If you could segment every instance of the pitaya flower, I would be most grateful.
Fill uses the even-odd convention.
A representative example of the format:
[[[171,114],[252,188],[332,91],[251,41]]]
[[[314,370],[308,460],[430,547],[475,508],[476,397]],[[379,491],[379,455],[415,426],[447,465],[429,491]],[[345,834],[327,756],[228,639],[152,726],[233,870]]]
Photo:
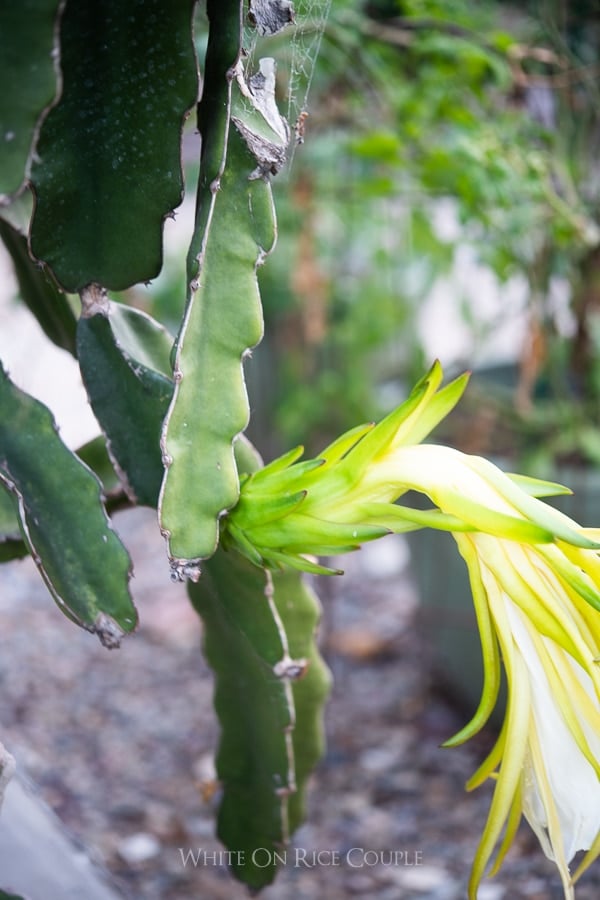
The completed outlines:
[[[488,460],[422,441],[457,402],[467,384],[465,375],[440,390],[442,370],[437,363],[402,405],[376,426],[362,426],[345,434],[313,460],[299,462],[301,447],[242,479],[240,502],[223,520],[223,537],[260,565],[287,565],[313,572],[333,572],[309,558],[346,552],[383,535],[427,526],[451,531],[468,567],[484,658],[484,683],[481,701],[472,721],[444,745],[453,746],[465,741],[484,726],[497,701],[502,663],[507,675],[508,701],[504,726],[491,753],[466,786],[470,790],[489,778],[497,780],[491,807],[473,866],[468,895],[473,900],[493,852],[504,831],[498,855],[490,874],[498,870],[524,814],[547,856],[557,863],[566,898],[573,898],[573,881],[600,853],[600,585],[599,530],[584,529],[539,498],[569,491],[558,485],[502,472]],[[396,502],[409,489],[428,495],[435,507],[418,511]],[[579,850],[588,851],[572,878],[568,866]]]

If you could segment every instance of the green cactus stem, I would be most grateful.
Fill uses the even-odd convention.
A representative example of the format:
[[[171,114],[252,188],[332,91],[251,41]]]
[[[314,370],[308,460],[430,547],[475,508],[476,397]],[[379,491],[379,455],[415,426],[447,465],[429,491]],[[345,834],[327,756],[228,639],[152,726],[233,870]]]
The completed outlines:
[[[155,277],[162,267],[162,221],[182,201],[183,189],[180,153],[182,123],[198,95],[197,67],[192,37],[193,0],[88,0],[66,4],[60,31],[62,90],[60,100],[44,121],[37,146],[37,161],[32,167],[31,178],[36,198],[30,241],[32,254],[50,268],[61,287],[74,293],[94,282],[116,291]]]
[[[272,852],[288,840],[287,797],[296,788],[291,732],[294,721],[293,700],[288,680],[279,676],[277,667],[288,655],[286,638],[272,599],[272,583],[268,572],[255,567],[237,553],[219,550],[205,566],[201,580],[188,586],[190,597],[204,624],[204,653],[215,674],[215,707],[222,729],[216,761],[217,775],[224,789],[218,815],[218,835],[228,849],[239,852],[238,862],[232,866],[235,875],[256,889],[272,881],[275,874],[275,862],[263,867],[252,860],[252,853],[259,847]]]
[[[130,560],[126,550],[112,529],[101,500],[101,487],[97,477],[61,442],[49,409],[18,389],[0,366],[0,483],[11,495],[24,540],[49,590],[65,615],[90,632],[96,633],[106,647],[116,647],[124,633],[132,631],[138,620],[129,592]]]
[[[304,817],[306,780],[323,752],[322,710],[329,688],[329,674],[316,648],[314,634],[318,616],[318,604],[297,573],[271,574],[254,566],[236,552],[219,550],[204,565],[201,580],[188,584],[189,595],[204,624],[204,651],[216,677],[215,706],[222,730],[216,762],[217,774],[223,790],[218,816],[218,836],[232,853],[232,874],[255,890],[271,883],[276,873],[276,851],[281,850]],[[295,629],[294,635],[285,628],[285,620]],[[296,657],[292,650],[301,650],[303,655]]]
[[[306,782],[326,749],[323,722],[323,708],[331,689],[331,675],[319,652],[315,637],[321,613],[320,603],[317,595],[298,572],[285,570],[272,573],[275,604],[288,640],[288,651],[291,659],[302,661],[303,670],[290,680],[296,720],[292,734],[296,791],[288,796],[288,826],[291,835],[305,819]]]
[[[216,674],[215,705],[222,731],[217,758],[217,774],[224,790],[218,814],[218,836],[232,853],[232,874],[252,888],[259,889],[272,881],[276,873],[275,851],[280,850],[304,818],[306,783],[324,750],[323,707],[330,688],[330,674],[319,653],[315,637],[320,614],[319,600],[298,573],[291,570],[269,573],[246,560],[235,550],[228,552],[220,547],[212,558],[204,562],[201,580],[187,585],[191,601],[203,621],[205,653]],[[236,441],[236,459],[240,472],[249,474],[258,470],[263,462],[246,439]]]
[[[275,216],[268,176],[283,164],[288,133],[287,126],[274,105],[274,64],[263,61],[257,77],[246,80],[240,65],[241,31],[241,3],[230,1],[224,5],[209,2],[210,31],[203,96],[198,117],[203,140],[196,226],[188,259],[189,294],[184,319],[177,341],[174,367],[175,391],[162,434],[163,458],[166,470],[159,503],[161,529],[166,538],[174,577],[198,576],[200,560],[212,556],[218,544],[219,519],[239,498],[239,480],[233,452],[233,440],[248,426],[249,410],[242,365],[243,358],[262,337],[262,314],[256,271],[274,245],[276,236]]]
[[[173,393],[169,359],[173,339],[164,328],[143,312],[109,301],[104,296],[104,301],[87,301],[77,327],[77,351],[83,379],[94,413],[106,437],[110,457],[130,500],[143,505],[156,506],[163,474],[160,447],[161,426]],[[82,295],[90,297],[90,290]]]

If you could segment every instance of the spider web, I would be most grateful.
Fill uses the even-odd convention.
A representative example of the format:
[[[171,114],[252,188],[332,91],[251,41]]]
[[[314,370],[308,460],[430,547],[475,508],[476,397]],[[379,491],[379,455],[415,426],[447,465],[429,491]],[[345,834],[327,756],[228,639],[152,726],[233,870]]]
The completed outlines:
[[[288,107],[287,112],[290,123],[298,118],[299,114],[307,111],[307,105],[323,35],[331,7],[332,0],[300,0],[296,4],[295,23],[291,37],[291,58],[288,88]]]
[[[294,0],[295,15],[293,24],[289,25],[275,38],[258,38],[256,30],[248,23],[244,30],[244,44],[246,51],[246,73],[250,74],[257,69],[257,59],[264,55],[276,56],[278,67],[278,81],[282,88],[285,98],[283,105],[292,135],[289,156],[289,167],[292,162],[296,145],[302,142],[302,126],[308,110],[308,101],[323,36],[333,0]]]

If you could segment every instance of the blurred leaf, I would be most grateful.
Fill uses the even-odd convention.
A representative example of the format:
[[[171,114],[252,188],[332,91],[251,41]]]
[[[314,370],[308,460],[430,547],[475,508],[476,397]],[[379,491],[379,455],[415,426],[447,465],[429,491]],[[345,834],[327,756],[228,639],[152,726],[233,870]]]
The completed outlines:
[[[392,133],[380,132],[371,132],[367,135],[361,137],[351,143],[351,149],[356,155],[364,157],[374,161],[388,163],[396,162],[398,158],[399,146],[398,136]]]
[[[13,559],[20,558],[28,554],[27,548],[21,537],[21,533],[18,520],[11,497],[5,490],[0,490],[0,562],[5,562]]]
[[[505,31],[494,31],[488,38],[491,44],[500,52],[506,54],[517,42],[514,35]]]
[[[20,234],[26,236],[29,231],[29,227],[33,210],[33,197],[30,188],[25,188],[17,197],[13,197],[8,205],[0,205],[0,218],[8,223]]]
[[[4,540],[7,538],[12,538],[16,539],[20,538],[20,530],[18,518],[14,510],[14,506],[10,496],[7,492],[0,491],[0,540]]]
[[[590,424],[586,427],[582,427],[579,431],[577,437],[577,443],[591,464],[595,467],[600,467],[600,430]]]
[[[116,490],[120,487],[120,482],[111,461],[106,448],[106,444],[104,436],[99,435],[77,449],[76,454],[82,462],[90,468],[98,477],[102,484],[103,491],[105,495],[109,492]]]
[[[20,559],[30,554],[24,541],[12,538],[8,538],[4,540],[0,540],[0,563],[8,562],[16,559]]]
[[[77,318],[65,294],[58,290],[38,264],[34,263],[29,254],[26,238],[0,217],[0,236],[13,261],[21,298],[35,317],[46,335],[58,346],[75,355],[75,338]]]

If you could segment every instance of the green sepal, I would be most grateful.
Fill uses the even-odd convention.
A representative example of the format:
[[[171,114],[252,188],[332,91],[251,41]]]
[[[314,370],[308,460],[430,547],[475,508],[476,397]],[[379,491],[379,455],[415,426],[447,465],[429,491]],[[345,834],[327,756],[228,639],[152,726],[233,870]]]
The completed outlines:
[[[558,573],[564,581],[566,586],[576,591],[580,596],[584,600],[596,611],[600,612],[600,591],[596,590],[588,581],[579,565],[572,563],[569,558],[569,546],[563,549],[566,559],[557,556],[549,560],[550,564]],[[541,551],[543,554],[543,547]]]
[[[46,407],[15,387],[0,366],[0,481],[11,493],[24,539],[37,566],[52,595],[63,612],[76,623],[99,636],[105,647],[117,646],[122,635],[133,630],[138,618],[127,587],[132,567],[127,552],[112,528],[102,503],[100,481],[61,441],[50,413]]]
[[[265,560],[259,551],[246,536],[245,532],[232,523],[229,523],[227,529],[222,532],[221,539],[224,548],[228,549],[233,546],[255,565],[261,567],[266,565]]]
[[[554,532],[545,527],[541,522],[541,517],[537,516],[537,522],[493,510],[459,494],[455,498],[455,504],[460,510],[460,517],[465,523],[480,531],[513,540],[531,543],[553,543],[555,536]]]
[[[355,552],[361,549],[361,544],[357,543],[351,544],[349,543],[345,544],[340,542],[329,545],[320,543],[319,548],[318,555],[326,557],[329,556],[341,555],[352,552]],[[312,555],[311,551],[305,551],[302,545],[288,545],[283,548],[283,552],[298,556],[302,556],[302,552],[308,552]],[[381,530],[378,530],[377,537],[382,536]],[[389,534],[387,528],[382,535]]]
[[[449,414],[459,401],[467,386],[470,374],[464,373],[435,393],[431,397],[424,406],[422,413],[418,416],[418,420],[410,429],[410,444],[420,444],[440,422]]]
[[[332,547],[357,546],[361,543],[381,537],[390,532],[387,528],[380,525],[357,523],[350,524],[318,519],[298,512],[290,516],[277,521],[272,527],[268,524],[255,526],[247,536],[258,549],[278,548],[317,555],[327,555],[332,552]],[[234,515],[232,520],[237,523]]]
[[[307,491],[300,491],[289,495],[280,495],[261,497],[250,496],[246,497],[242,496],[235,508],[235,518],[237,527],[243,530],[251,529],[258,526],[267,526],[291,514],[301,506],[307,495]]]
[[[528,495],[535,498],[540,498],[564,495],[572,495],[572,490],[566,486],[553,482],[514,473],[506,473],[508,478],[524,491]]]
[[[429,527],[446,531],[455,532],[474,531],[475,527],[452,515],[446,514],[437,509],[422,510],[395,504],[373,502],[361,504],[356,510],[356,514],[368,521],[375,521],[395,533],[410,531],[423,527]]]
[[[253,473],[253,480],[259,478],[260,481],[266,476],[270,477],[290,467],[300,459],[304,452],[304,447],[299,445],[264,466],[257,472]]]
[[[575,529],[572,521],[561,512],[524,492],[514,482],[487,460],[481,457],[472,457],[469,464],[499,490],[502,495],[523,515],[556,538],[561,539],[572,545],[586,549],[600,550],[600,543],[593,541]]]
[[[394,437],[394,443],[399,446],[407,444],[414,445],[420,443],[451,410],[462,396],[469,377],[468,373],[463,374],[440,390],[436,391],[443,380],[443,370],[437,359],[428,372],[417,382],[407,400],[399,409],[395,410],[376,427],[375,431],[389,419],[396,420],[397,427]],[[378,450],[385,449],[385,443]],[[398,411],[403,414],[397,416]]]
[[[259,497],[268,497],[287,492],[304,490],[311,486],[313,480],[309,476],[317,470],[322,470],[327,462],[322,458],[316,458],[296,463],[284,469],[276,470],[269,475],[263,477],[263,470],[253,474],[245,487],[245,492],[247,496],[251,495]]]
[[[284,550],[276,550],[269,548],[255,546],[242,530],[237,528],[235,524],[228,522],[226,530],[222,532],[221,541],[223,548],[228,549],[233,547],[256,566],[273,570],[281,570],[287,567],[311,574],[320,575],[335,575],[342,574],[342,570],[333,569],[307,559],[302,553]],[[342,548],[335,548],[333,554],[357,549],[357,546]]]
[[[400,424],[419,408],[427,394],[427,384],[415,387],[405,402],[394,410],[372,428],[340,462],[339,471],[353,482],[358,482],[374,459],[385,451],[398,431]]]
[[[326,447],[319,455],[325,462],[328,466],[342,458],[367,434],[375,427],[374,423],[367,423],[351,429],[346,432]]]
[[[269,568],[276,569],[284,569],[287,567],[309,574],[318,575],[342,575],[344,570],[331,568],[308,559],[300,553],[290,553],[270,549],[265,552],[264,562]]]
[[[458,534],[455,538],[459,551],[467,566],[481,644],[484,681],[480,701],[476,710],[469,722],[442,744],[443,747],[454,747],[462,744],[479,732],[489,719],[497,703],[501,681],[501,666],[498,639],[493,622],[485,586],[482,579],[479,558],[473,542]]]

